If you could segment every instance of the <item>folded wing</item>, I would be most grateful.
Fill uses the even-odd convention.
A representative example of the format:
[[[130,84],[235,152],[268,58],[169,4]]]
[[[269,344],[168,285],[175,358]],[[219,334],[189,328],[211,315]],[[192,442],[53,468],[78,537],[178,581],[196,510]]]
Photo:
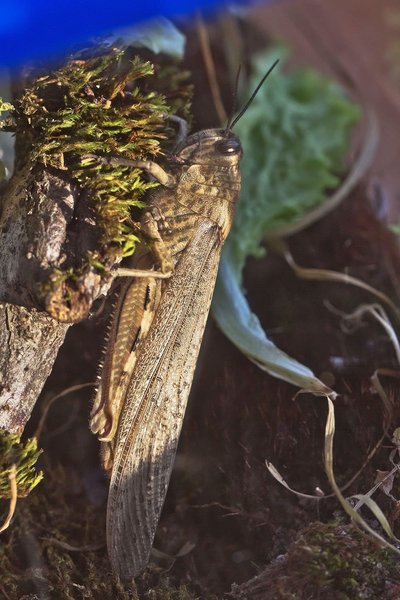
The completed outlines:
[[[107,523],[107,541],[110,558],[114,569],[124,580],[133,577],[143,570],[148,561],[157,525],[168,486],[197,358],[212,297],[220,257],[221,243],[218,228],[208,220],[200,222],[192,238],[177,264],[173,276],[166,284],[157,310],[136,362],[129,388],[120,417],[109,493]]]

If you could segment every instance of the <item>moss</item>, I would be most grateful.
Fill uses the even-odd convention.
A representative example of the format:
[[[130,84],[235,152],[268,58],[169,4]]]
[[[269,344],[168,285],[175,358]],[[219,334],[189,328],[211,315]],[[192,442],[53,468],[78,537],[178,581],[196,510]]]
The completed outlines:
[[[200,598],[189,590],[187,586],[183,585],[176,587],[166,578],[157,584],[159,585],[152,588],[151,587],[143,594],[143,600],[200,600]]]
[[[157,66],[146,58],[137,55],[137,49],[91,49],[92,56],[86,57],[84,52],[53,72],[36,77],[15,100],[13,110],[5,122],[4,128],[17,134],[17,152],[16,169],[26,162],[33,167],[56,169],[61,175],[76,183],[82,193],[80,197],[90,208],[90,218],[96,226],[91,250],[84,256],[68,256],[62,266],[63,276],[58,271],[49,277],[49,284],[43,292],[44,298],[60,289],[68,305],[68,295],[75,296],[80,277],[89,270],[94,270],[103,276],[115,262],[133,253],[138,240],[132,217],[132,208],[142,206],[144,192],[158,184],[147,181],[140,170],[129,167],[103,164],[84,156],[90,154],[127,158],[133,160],[161,160],[167,145],[177,135],[165,115],[178,113],[186,118],[190,108],[191,86],[187,84],[188,73],[181,71],[173,61],[157,57]],[[10,104],[0,103],[0,111],[10,109]]]
[[[35,468],[36,463],[42,451],[37,449],[37,440],[33,437],[21,443],[19,436],[0,430],[0,498],[10,498],[10,486],[9,475],[13,464],[16,466],[16,473],[17,493],[18,497],[26,497],[30,492],[41,480],[43,476],[41,472],[37,472]]]
[[[162,142],[174,135],[165,118],[165,113],[176,113],[176,106],[167,103],[163,94],[151,88],[155,69],[152,64],[133,54],[132,49],[114,50],[94,58],[69,61],[65,66],[51,74],[36,79],[17,102],[14,116],[18,131],[29,129],[32,140],[31,158],[58,169],[65,170],[86,190],[95,208],[97,221],[102,230],[101,247],[91,261],[104,262],[104,253],[124,256],[132,253],[137,239],[131,224],[131,206],[141,206],[142,194],[156,184],[144,180],[141,171],[126,167],[105,165],[82,158],[85,154],[120,156],[134,160],[155,158],[162,154]],[[180,106],[188,94],[184,85],[182,94],[176,91],[172,77],[170,81],[177,97],[176,105]]]
[[[15,600],[26,594],[36,594],[42,598],[61,598],[65,600],[104,600],[108,599],[119,600],[200,600],[199,596],[192,592],[184,585],[176,584],[173,579],[156,567],[149,567],[142,577],[137,578],[137,583],[123,584],[112,575],[105,544],[105,505],[94,506],[87,497],[83,480],[74,470],[53,464],[46,467],[46,477],[37,492],[18,502],[17,510],[12,524],[3,537],[0,547],[0,594],[5,591],[10,599]],[[204,600],[217,600],[213,595]]]
[[[351,525],[335,521],[327,524],[314,523],[302,531],[297,540],[289,547],[286,555],[273,563],[255,579],[233,590],[234,598],[244,598],[243,593],[247,594],[246,598],[266,598],[276,600],[316,600],[322,598],[329,600],[373,600],[377,598],[389,600],[400,597],[400,578],[398,557],[391,551],[380,547],[370,538]],[[268,590],[265,596],[257,595],[260,590]]]

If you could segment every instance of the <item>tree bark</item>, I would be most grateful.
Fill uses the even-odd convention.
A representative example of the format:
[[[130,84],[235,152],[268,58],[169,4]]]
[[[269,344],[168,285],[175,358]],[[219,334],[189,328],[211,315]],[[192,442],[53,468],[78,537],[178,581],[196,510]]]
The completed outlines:
[[[86,316],[95,297],[109,287],[102,285],[101,278],[89,269],[79,277],[74,294],[64,294],[62,276],[59,284],[49,284],[49,278],[55,269],[65,270],[65,264],[79,264],[79,257],[85,258],[89,244],[93,242],[95,226],[81,192],[59,173],[39,166],[32,169],[25,165],[12,178],[2,197],[2,214],[0,220],[0,360],[0,427],[12,432],[22,432],[30,415],[36,400],[51,370],[59,348],[69,326],[67,322],[76,321]],[[44,309],[59,319],[52,318]]]
[[[14,433],[22,433],[41,390],[50,373],[59,348],[63,341],[69,325],[58,322],[44,312],[39,311],[9,304],[1,304],[0,310],[0,427]]]

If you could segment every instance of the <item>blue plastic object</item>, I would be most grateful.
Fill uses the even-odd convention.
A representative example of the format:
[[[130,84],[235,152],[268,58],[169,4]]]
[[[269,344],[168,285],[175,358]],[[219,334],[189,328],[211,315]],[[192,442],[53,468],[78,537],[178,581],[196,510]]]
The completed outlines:
[[[33,59],[53,59],[78,45],[87,42],[91,37],[105,35],[121,27],[126,27],[155,16],[178,17],[189,15],[200,9],[207,11],[227,3],[215,0],[75,0],[0,0],[0,66],[17,66]]]

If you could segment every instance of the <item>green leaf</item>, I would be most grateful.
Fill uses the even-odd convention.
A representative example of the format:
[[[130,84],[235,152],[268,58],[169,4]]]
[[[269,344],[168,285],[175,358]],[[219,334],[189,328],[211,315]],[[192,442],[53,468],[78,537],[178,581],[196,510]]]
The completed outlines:
[[[267,337],[256,315],[252,313],[242,290],[234,266],[225,254],[221,261],[212,306],[213,315],[218,325],[231,342],[253,362],[263,370],[302,389],[318,395],[336,395],[314,375],[312,371],[279,349]]]
[[[288,52],[279,47],[256,58],[248,89],[254,89],[268,66],[281,57],[280,67],[273,72],[235,129],[241,140],[244,152],[241,164],[242,190],[234,224],[223,251],[212,307],[213,313],[219,326],[228,338],[251,360],[274,376],[314,393],[334,397],[334,393],[321,382],[308,368],[278,349],[267,337],[257,317],[251,311],[241,287],[242,273],[248,255],[261,256],[264,252],[260,244],[267,232],[295,223],[325,200],[327,190],[339,184],[343,158],[347,150],[352,129],[360,117],[360,109],[347,98],[338,85],[311,69],[298,69],[288,74],[282,74],[282,56]]]
[[[260,255],[260,243],[265,235],[281,227],[293,224],[325,200],[327,190],[338,186],[343,168],[343,158],[348,148],[351,132],[361,115],[359,108],[346,97],[338,85],[310,68],[297,69],[287,74],[282,73],[284,49],[279,48],[257,57],[254,62],[252,76],[247,87],[251,90],[255,88],[268,66],[277,58],[281,56],[281,61],[235,128],[245,152],[241,162],[242,186],[241,198],[237,208],[237,215],[227,243],[233,251],[237,266],[241,270],[248,255]]]

